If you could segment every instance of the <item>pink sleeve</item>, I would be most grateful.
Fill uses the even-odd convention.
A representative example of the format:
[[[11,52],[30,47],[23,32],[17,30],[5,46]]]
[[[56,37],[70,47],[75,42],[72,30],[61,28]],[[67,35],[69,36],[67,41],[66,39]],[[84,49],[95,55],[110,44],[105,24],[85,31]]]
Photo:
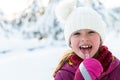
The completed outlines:
[[[54,80],[63,80],[61,74],[58,72],[55,77]]]
[[[74,80],[74,74],[69,71],[65,70],[59,70],[56,75],[54,80]]]

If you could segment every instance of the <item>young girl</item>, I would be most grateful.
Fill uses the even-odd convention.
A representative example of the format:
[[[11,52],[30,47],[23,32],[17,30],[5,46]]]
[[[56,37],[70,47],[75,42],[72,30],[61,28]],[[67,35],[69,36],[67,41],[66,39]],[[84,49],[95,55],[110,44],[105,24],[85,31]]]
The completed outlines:
[[[75,7],[75,3],[73,2],[60,2],[56,8],[56,15],[58,19],[59,20],[65,24],[64,30],[65,38],[67,45],[72,49],[66,52],[65,52],[54,72],[53,77],[54,75],[54,80],[120,80],[120,75],[119,77],[120,71],[120,61],[114,56],[112,54],[108,49],[107,47],[103,45],[103,43],[105,36],[105,31],[106,25],[101,16],[94,10],[90,8],[86,7]]]

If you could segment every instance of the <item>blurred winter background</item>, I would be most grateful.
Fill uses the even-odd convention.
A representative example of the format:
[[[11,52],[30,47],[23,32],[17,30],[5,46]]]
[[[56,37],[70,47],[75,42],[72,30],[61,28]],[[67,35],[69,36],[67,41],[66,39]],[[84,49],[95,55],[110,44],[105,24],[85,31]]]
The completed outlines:
[[[59,59],[63,52],[68,49],[65,44],[64,40],[63,31],[63,25],[59,23],[58,22],[54,14],[54,9],[57,4],[60,0],[0,0],[0,80],[53,80],[52,74],[54,69],[57,64]],[[93,8],[100,13],[103,17],[108,26],[106,31],[107,35],[106,40],[104,44],[107,45],[113,54],[120,59],[120,0],[78,0],[78,2],[79,6],[84,5],[88,6]]]

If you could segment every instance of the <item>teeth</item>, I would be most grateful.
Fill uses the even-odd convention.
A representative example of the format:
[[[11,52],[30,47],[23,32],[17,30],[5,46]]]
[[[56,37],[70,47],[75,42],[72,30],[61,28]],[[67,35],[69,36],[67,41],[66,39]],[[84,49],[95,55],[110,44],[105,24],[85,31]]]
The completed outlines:
[[[93,46],[80,46],[80,48],[91,48]]]
[[[88,48],[90,46],[81,46],[81,48]]]

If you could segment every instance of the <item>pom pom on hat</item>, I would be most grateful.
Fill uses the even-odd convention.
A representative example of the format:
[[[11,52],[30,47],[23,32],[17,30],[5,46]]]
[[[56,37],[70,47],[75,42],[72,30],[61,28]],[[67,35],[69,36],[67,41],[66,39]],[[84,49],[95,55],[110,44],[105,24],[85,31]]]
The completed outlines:
[[[75,4],[74,2],[74,4],[71,2],[63,2],[59,4],[58,5],[56,8],[56,16],[60,22],[63,22],[65,26],[64,25],[64,30],[65,40],[68,46],[70,43],[70,38],[72,33],[78,30],[85,29],[90,29],[96,31],[101,37],[102,41],[104,41],[105,37],[105,32],[106,24],[103,20],[101,16],[96,11],[91,8],[87,7],[83,6],[85,7],[77,7],[76,9]]]
[[[76,0],[65,0],[67,1],[62,1],[57,5],[55,9],[55,13],[57,18],[60,22],[65,23],[67,18],[68,18],[69,15],[72,11],[73,9],[74,11]]]

